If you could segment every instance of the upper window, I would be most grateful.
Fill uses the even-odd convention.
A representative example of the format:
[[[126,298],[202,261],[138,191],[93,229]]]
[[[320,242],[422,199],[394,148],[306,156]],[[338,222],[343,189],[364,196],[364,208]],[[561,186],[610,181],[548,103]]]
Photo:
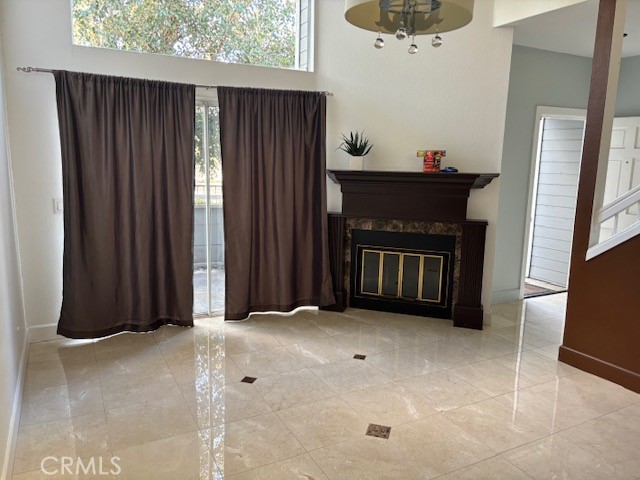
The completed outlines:
[[[310,62],[311,0],[73,0],[73,38],[76,45],[109,48],[252,65],[309,70]]]

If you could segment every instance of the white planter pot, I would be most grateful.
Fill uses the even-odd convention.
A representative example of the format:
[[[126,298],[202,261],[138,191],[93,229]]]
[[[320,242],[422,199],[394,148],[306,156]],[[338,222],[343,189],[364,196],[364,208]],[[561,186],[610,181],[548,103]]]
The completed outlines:
[[[348,167],[349,170],[355,170],[359,171],[364,170],[364,164],[365,156],[349,156],[349,160]]]

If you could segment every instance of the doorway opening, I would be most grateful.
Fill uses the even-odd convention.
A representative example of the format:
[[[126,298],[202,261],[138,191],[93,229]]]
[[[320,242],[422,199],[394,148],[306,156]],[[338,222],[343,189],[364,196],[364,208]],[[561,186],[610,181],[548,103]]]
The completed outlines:
[[[551,107],[538,107],[536,123],[529,202],[528,230],[525,236],[524,277],[521,283],[521,297],[528,298],[565,292],[568,286],[571,251],[579,175],[585,124],[586,111]]]
[[[223,211],[222,176],[219,130],[219,110],[216,98],[198,99],[196,107],[195,161],[193,258],[194,264],[194,299],[193,314],[210,316],[224,313],[225,285]]]

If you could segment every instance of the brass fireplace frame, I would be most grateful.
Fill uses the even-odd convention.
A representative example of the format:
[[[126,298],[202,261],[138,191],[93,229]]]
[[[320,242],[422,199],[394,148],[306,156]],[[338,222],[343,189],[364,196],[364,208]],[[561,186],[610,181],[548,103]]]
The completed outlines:
[[[449,281],[445,266],[449,263],[451,254],[445,251],[402,249],[377,245],[376,246],[356,244],[356,251],[361,250],[359,266],[360,276],[360,287],[359,292],[354,292],[354,296],[361,298],[374,297],[407,301],[428,303],[434,306],[440,306],[448,301],[448,289],[444,288],[445,298],[443,303],[443,283]],[[424,258],[433,258],[440,261],[439,270],[438,298],[423,298],[424,276]],[[394,255],[399,256],[398,271],[398,286],[396,297],[383,294],[384,255]],[[404,260],[406,256],[419,257],[419,266],[417,290],[418,294],[417,298],[403,296],[404,272]],[[366,291],[364,285],[364,262],[366,253],[373,253],[379,255],[378,266],[378,277],[377,292]]]

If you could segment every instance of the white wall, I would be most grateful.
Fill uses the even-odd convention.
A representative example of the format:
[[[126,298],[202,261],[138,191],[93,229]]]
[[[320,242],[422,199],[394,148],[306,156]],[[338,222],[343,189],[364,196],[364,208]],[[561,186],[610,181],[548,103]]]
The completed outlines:
[[[537,106],[545,106],[586,109],[588,100],[592,60],[587,58],[514,45],[511,66],[511,72],[504,144],[496,248],[497,253],[493,286],[494,290],[493,303],[519,299],[521,280],[524,274],[522,270],[525,240],[526,218],[531,170],[534,126]]]
[[[2,42],[0,41],[0,396],[0,479],[10,477],[10,466],[12,459],[12,445],[17,431],[20,407],[20,389],[23,373],[22,368],[27,354],[26,341],[26,329],[23,304],[21,277],[15,225],[13,189],[6,131],[5,93],[2,63]],[[0,19],[0,30],[2,25]]]
[[[616,104],[616,117],[640,116],[640,56],[627,57],[622,59],[619,80]]]
[[[406,52],[407,42],[401,44],[390,36],[383,51],[373,49],[374,35],[347,24],[343,18],[344,0],[316,0],[316,73],[290,71],[71,46],[70,0],[4,0],[4,8],[7,28],[4,32],[11,140],[16,188],[19,235],[21,245],[27,319],[35,339],[49,337],[58,318],[61,299],[62,216],[52,214],[52,199],[61,196],[61,173],[53,78],[49,74],[17,74],[14,67],[26,65],[176,81],[265,87],[331,90],[336,94],[329,100],[328,137],[328,167],[344,167],[344,158],[336,152],[339,133],[364,128],[375,145],[368,167],[372,169],[419,170],[420,164],[415,157],[416,148],[435,147],[448,149],[448,163],[467,171],[499,172],[506,105],[512,34],[511,29],[493,29],[492,1],[476,1],[475,20],[461,31],[444,34],[445,45],[437,50],[430,47],[429,38],[419,38],[420,53],[412,57]],[[499,181],[482,191],[472,193],[469,216],[490,220],[485,267],[484,304],[489,307],[492,278]],[[329,186],[329,208],[340,209],[339,189]]]
[[[496,27],[508,25],[514,22],[545,13],[565,7],[584,2],[585,0],[495,0],[494,25]]]

